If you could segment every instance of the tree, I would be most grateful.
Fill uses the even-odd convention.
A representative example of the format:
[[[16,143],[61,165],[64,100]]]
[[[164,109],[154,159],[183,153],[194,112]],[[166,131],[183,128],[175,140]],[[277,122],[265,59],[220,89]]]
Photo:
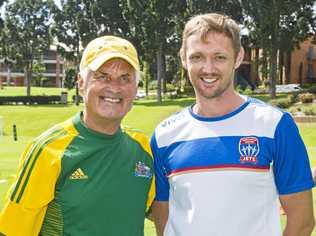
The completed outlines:
[[[34,81],[33,85],[34,83],[37,86],[42,86],[45,79],[48,79],[44,77],[43,78],[43,73],[44,73],[46,69],[45,66],[41,60],[35,60],[32,69],[32,77]]]
[[[4,22],[2,18],[0,16],[0,30],[2,30],[4,26]],[[5,0],[0,0],[0,9],[4,3],[5,2],[7,1]]]
[[[238,0],[226,0],[224,5],[222,0],[216,0],[212,1],[208,0],[176,0],[172,1],[162,0],[139,0],[135,1],[127,0],[120,0],[124,18],[128,21],[131,36],[137,44],[142,60],[150,64],[156,64],[156,70],[157,76],[151,76],[157,78],[157,100],[161,103],[161,93],[162,89],[161,85],[166,83],[166,64],[170,64],[170,60],[174,63],[174,58],[178,58],[178,52],[180,48],[183,28],[186,21],[193,15],[208,11],[220,11],[232,16],[238,20],[242,20],[242,11]],[[180,69],[180,61],[179,59],[177,68]]]
[[[9,41],[15,47],[14,53],[10,53],[12,58],[16,60],[18,64],[24,67],[27,87],[27,96],[30,96],[31,92],[31,88],[32,70],[34,62],[45,49],[49,48],[51,41],[50,33],[51,11],[54,5],[53,0],[17,0],[6,6],[5,17],[5,25],[7,28],[8,32],[7,36]]]
[[[7,82],[7,86],[10,86],[11,76],[11,69],[15,61],[13,57],[17,54],[16,48],[14,46],[10,40],[8,36],[9,34],[9,32],[6,26],[4,24],[3,27],[0,32],[0,56],[3,60],[3,63],[6,69],[7,73],[7,79],[6,77]],[[2,85],[2,81],[0,81],[1,83]]]
[[[68,0],[64,1],[61,1],[61,9],[55,7],[54,18],[54,23],[52,29],[52,33],[57,39],[57,49],[60,54],[66,59],[74,62],[77,67],[79,66],[80,58],[81,56],[80,51],[81,43],[82,39],[85,35],[83,26],[85,21],[84,18],[84,6],[81,0]],[[85,29],[89,31],[89,28]]]
[[[67,59],[73,61],[76,66],[79,66],[81,55],[81,51],[88,43],[90,41],[96,37],[101,35],[108,34],[122,35],[128,31],[128,25],[124,20],[121,13],[121,9],[118,1],[110,0],[105,1],[101,0],[89,1],[91,0],[63,0],[61,3],[61,9],[57,8],[54,15],[54,22],[52,32],[56,36],[58,43],[58,51]]]
[[[77,71],[75,68],[67,68],[65,72],[65,74],[64,87],[68,89],[69,90],[74,88],[75,87]]]
[[[131,35],[135,42],[138,42],[138,48],[143,60],[151,64],[155,63],[157,68],[157,102],[162,102],[161,91],[162,80],[165,79],[165,63],[166,53],[169,45],[178,40],[179,42],[179,36],[175,30],[176,24],[176,18],[184,12],[186,5],[185,1],[177,0],[173,1],[161,0],[142,0],[136,1],[120,0],[123,11],[123,15],[129,25]]]
[[[130,31],[128,23],[125,20],[122,13],[123,13],[121,6],[120,1],[114,0],[95,0],[91,6],[91,16],[94,20],[96,30],[98,35],[111,34],[126,37],[130,35]],[[90,2],[92,1],[87,1]]]
[[[57,38],[58,52],[67,59],[73,62],[78,72],[81,55],[81,49],[85,47],[91,40],[98,36],[109,33],[114,34],[122,34],[123,30],[121,28],[126,28],[127,24],[122,22],[121,11],[117,1],[111,0],[104,1],[98,0],[94,1],[86,0],[61,0],[61,9],[57,8],[55,10],[54,19],[54,23],[52,31]],[[77,83],[76,86],[76,104],[79,105],[79,97]]]
[[[267,53],[268,61],[270,94],[273,99],[277,95],[275,90],[277,75],[277,63],[278,53],[285,51],[292,51],[295,45],[297,45],[300,41],[304,40],[312,28],[316,26],[313,20],[313,8],[314,0],[270,0],[266,1],[254,0],[241,0],[244,12],[247,17],[246,25],[250,31],[250,36],[255,43]]]

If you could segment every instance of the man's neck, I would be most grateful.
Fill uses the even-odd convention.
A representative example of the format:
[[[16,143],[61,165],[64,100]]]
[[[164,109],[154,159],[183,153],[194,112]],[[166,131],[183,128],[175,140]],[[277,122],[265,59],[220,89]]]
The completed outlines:
[[[215,98],[209,99],[203,98],[201,99],[197,98],[196,103],[193,108],[194,113],[204,117],[217,117],[225,115],[235,110],[239,107],[245,102],[245,98],[238,94],[234,92],[228,96],[222,96]]]
[[[97,119],[95,117],[91,118],[90,116],[83,114],[82,116],[82,120],[86,127],[97,132],[109,135],[112,135],[116,133],[120,127],[120,121],[115,120]]]

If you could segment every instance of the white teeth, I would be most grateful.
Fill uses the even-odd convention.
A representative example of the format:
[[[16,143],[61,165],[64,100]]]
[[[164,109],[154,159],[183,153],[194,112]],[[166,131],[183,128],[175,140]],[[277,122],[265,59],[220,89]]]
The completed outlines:
[[[105,96],[104,101],[115,103],[119,103],[120,101],[120,99],[116,98],[112,98],[106,97]]]
[[[201,78],[204,82],[211,83],[215,82],[217,79],[210,79],[201,77]]]

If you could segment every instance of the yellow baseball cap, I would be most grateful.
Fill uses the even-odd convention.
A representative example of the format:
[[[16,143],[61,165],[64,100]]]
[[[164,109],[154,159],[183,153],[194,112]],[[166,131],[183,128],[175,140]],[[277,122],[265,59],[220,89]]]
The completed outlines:
[[[139,71],[140,69],[138,57],[137,52],[134,46],[128,41],[122,38],[114,36],[103,36],[95,39],[88,43],[88,44],[84,50],[81,60],[80,65],[80,71],[83,71],[86,67],[93,71],[97,71],[104,63],[111,59],[116,58],[120,58],[125,60],[131,65],[132,65],[135,70]]]

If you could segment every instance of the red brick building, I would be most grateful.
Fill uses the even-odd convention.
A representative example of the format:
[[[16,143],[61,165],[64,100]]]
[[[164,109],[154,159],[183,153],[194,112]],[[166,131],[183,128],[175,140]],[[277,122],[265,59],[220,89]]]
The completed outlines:
[[[64,77],[64,64],[65,62],[63,58],[58,54],[56,50],[50,49],[41,56],[40,61],[45,65],[45,70],[42,76],[46,78],[43,82],[41,86],[48,87],[62,87],[62,81]],[[6,85],[10,83],[10,86],[26,86],[26,79],[24,73],[24,69],[15,65],[9,66],[5,64],[3,59],[0,59],[0,79],[2,85]]]

